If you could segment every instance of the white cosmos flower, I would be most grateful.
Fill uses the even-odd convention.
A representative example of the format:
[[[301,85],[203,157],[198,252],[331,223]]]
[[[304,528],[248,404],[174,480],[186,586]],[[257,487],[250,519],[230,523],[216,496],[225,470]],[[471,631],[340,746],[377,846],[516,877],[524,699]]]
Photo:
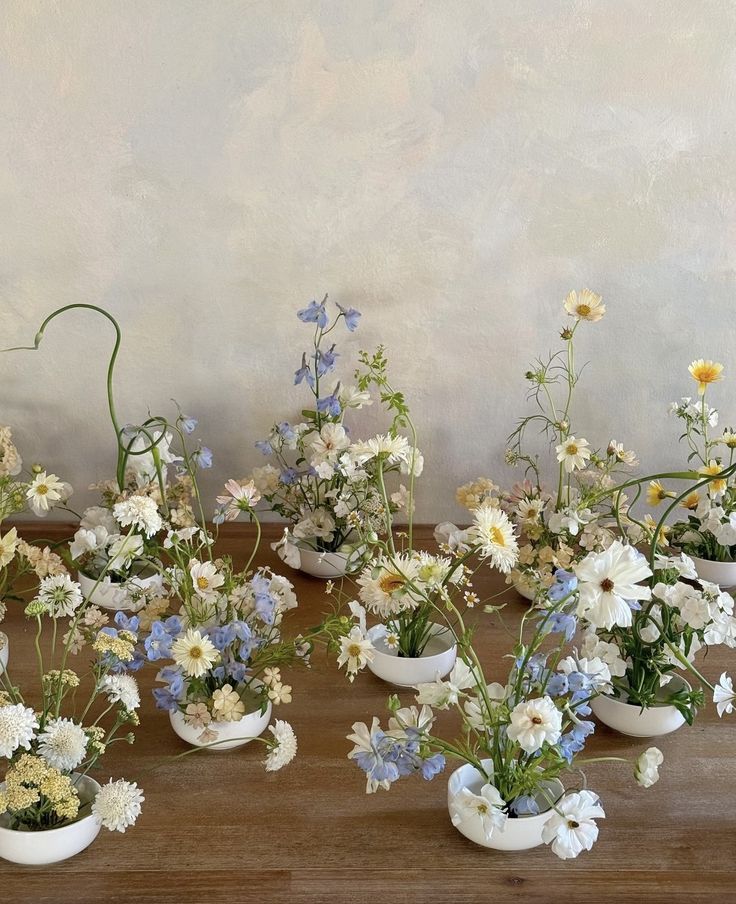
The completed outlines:
[[[124,708],[130,712],[136,710],[140,705],[140,693],[136,679],[132,675],[124,674],[109,674],[104,676],[100,684],[100,689],[104,692],[111,703],[121,703]]]
[[[468,530],[468,537],[470,542],[479,544],[481,556],[490,559],[492,565],[503,573],[509,573],[518,560],[518,545],[511,522],[505,512],[498,508],[487,505],[482,505],[473,512],[474,522]]]
[[[143,532],[147,537],[151,537],[162,528],[163,522],[155,502],[151,497],[139,495],[134,495],[115,504],[113,508],[113,514],[115,518],[122,527],[133,527]]]
[[[412,728],[421,733],[429,732],[435,720],[435,716],[429,706],[423,705],[420,710],[415,706],[406,707],[398,709],[393,716],[389,720],[389,730],[393,732],[405,733],[406,728]]]
[[[541,835],[546,845],[551,843],[553,852],[562,859],[576,858],[583,850],[590,850],[598,837],[598,829],[595,819],[605,818],[605,813],[596,794],[586,790],[566,795],[557,805],[556,810],[545,824]]]
[[[9,759],[19,747],[29,750],[31,742],[35,737],[34,733],[38,726],[37,717],[33,710],[19,703],[0,706],[0,757]]]
[[[293,760],[297,752],[297,739],[292,727],[288,722],[281,720],[275,720],[274,724],[269,727],[274,739],[270,744],[268,753],[264,762],[266,771],[278,771]]]
[[[145,799],[137,784],[121,780],[114,781],[110,779],[108,783],[102,786],[95,799],[92,806],[92,812],[100,824],[109,830],[124,833],[126,829],[134,824],[141,812],[141,805]]]
[[[566,312],[578,320],[585,320],[591,322],[596,322],[602,318],[606,311],[606,306],[602,302],[602,296],[586,288],[579,291],[573,290],[568,293],[563,303]]]
[[[143,552],[144,545],[142,537],[138,534],[128,534],[120,536],[109,545],[108,554],[110,558],[109,569],[118,572],[125,571],[133,560],[140,556]]]
[[[586,468],[586,462],[590,459],[591,453],[588,441],[582,438],[578,439],[571,435],[560,444],[556,446],[557,460],[559,462],[564,463],[564,468],[567,473],[572,473],[575,469],[580,470]]]
[[[480,790],[480,794],[475,794],[467,788],[463,788],[460,792],[453,797],[450,806],[452,824],[458,826],[463,823],[480,823],[482,830],[487,841],[491,839],[494,829],[503,829],[506,823],[507,815],[502,811],[506,804],[498,791],[492,784],[484,784]]]
[[[328,422],[322,426],[320,432],[311,443],[312,458],[310,463],[315,467],[321,463],[334,462],[342,451],[349,448],[350,442],[343,424]]]
[[[55,474],[48,474],[44,471],[36,475],[26,491],[26,496],[33,511],[38,517],[45,517],[58,502],[68,499],[72,491],[71,487],[67,482],[59,480]]]
[[[562,720],[562,715],[550,697],[546,695],[544,697],[523,701],[516,705],[510,714],[510,724],[507,729],[508,738],[517,742],[526,753],[533,753],[540,749],[545,742],[555,744],[561,736]]]
[[[591,552],[573,568],[578,580],[579,600],[576,612],[595,627],[609,630],[615,626],[630,627],[632,623],[632,611],[626,600],[651,600],[651,589],[637,583],[649,577],[652,573],[644,557],[632,546],[615,541],[604,552]]]
[[[642,787],[646,788],[650,787],[658,781],[659,777],[659,766],[663,763],[664,759],[662,752],[657,747],[650,747],[640,755],[636,762],[635,769],[635,776],[636,780]]]
[[[189,677],[200,677],[208,671],[221,656],[208,637],[203,636],[199,631],[189,628],[184,636],[178,638],[172,643],[171,650],[173,659],[184,671]]]
[[[202,563],[195,559],[190,564],[190,574],[195,592],[201,597],[205,599],[210,598],[216,594],[218,588],[224,584],[224,578],[217,570],[216,566],[211,562]]]
[[[360,390],[354,386],[341,386],[338,397],[340,404],[343,409],[351,408],[356,409],[372,405],[373,401],[369,392]]]
[[[86,751],[88,739],[82,727],[71,720],[64,718],[50,719],[46,724],[43,732],[38,735],[38,752],[49,765],[63,772],[69,772],[76,768],[83,761]]]
[[[733,712],[735,696],[731,677],[724,672],[720,677],[719,681],[714,690],[713,701],[716,705],[719,717],[722,717],[724,713],[729,714]]]
[[[347,635],[340,639],[341,651],[337,660],[338,668],[347,665],[347,673],[349,680],[353,680],[356,673],[374,659],[375,652],[372,642],[361,630],[356,624]]]
[[[422,683],[416,685],[417,690],[416,699],[419,704],[426,704],[430,706],[435,706],[440,709],[446,709],[451,705],[455,705],[466,689],[476,686],[476,678],[470,666],[463,659],[457,659],[447,679],[443,681],[438,678],[436,682]]]
[[[83,602],[83,597],[80,585],[72,580],[68,573],[56,575],[50,575],[41,580],[37,598],[45,604],[48,614],[52,617],[73,616],[75,612]]]

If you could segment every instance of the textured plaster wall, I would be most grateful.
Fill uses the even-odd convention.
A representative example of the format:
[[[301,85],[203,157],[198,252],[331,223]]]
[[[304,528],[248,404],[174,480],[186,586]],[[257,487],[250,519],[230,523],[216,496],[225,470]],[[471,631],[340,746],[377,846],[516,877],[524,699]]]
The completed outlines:
[[[526,362],[555,345],[561,300],[571,286],[602,291],[609,310],[604,322],[581,331],[580,357],[591,360],[575,418],[592,443],[624,438],[652,469],[675,462],[676,425],[663,416],[667,400],[691,390],[685,367],[694,356],[716,356],[736,381],[733,353],[736,171],[736,7],[731,0],[354,0],[270,2],[143,0],[4,0],[0,12],[0,328],[3,345],[27,341],[53,306],[80,301],[103,304],[118,316],[126,334],[118,371],[118,405],[122,421],[138,420],[173,397],[201,420],[201,434],[217,455],[205,491],[260,462],[252,444],[275,418],[293,417],[301,398],[290,382],[307,334],[293,310],[321,292],[364,311],[363,328],[340,345],[344,355],[385,340],[395,378],[413,404],[427,463],[417,514],[423,521],[456,515],[454,485],[480,472],[507,478],[503,444],[523,406]],[[87,502],[86,483],[112,473],[114,452],[104,407],[104,372],[112,331],[89,314],[77,314],[51,327],[40,353],[0,358],[2,421],[13,424],[26,459],[38,458],[78,486],[77,506]],[[736,423],[734,391],[722,385],[718,395]]]

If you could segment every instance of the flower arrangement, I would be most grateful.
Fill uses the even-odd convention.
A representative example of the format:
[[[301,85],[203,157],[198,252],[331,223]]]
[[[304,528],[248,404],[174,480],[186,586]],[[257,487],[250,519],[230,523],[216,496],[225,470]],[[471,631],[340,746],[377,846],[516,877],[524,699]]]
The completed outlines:
[[[573,322],[561,330],[564,347],[545,359],[538,359],[526,373],[529,388],[528,397],[534,404],[535,412],[522,418],[510,437],[506,458],[509,465],[525,465],[525,478],[514,485],[510,492],[503,492],[488,478],[480,478],[457,489],[457,501],[472,513],[479,505],[488,504],[504,508],[520,532],[519,560],[507,580],[529,598],[542,594],[554,582],[555,569],[568,567],[586,552],[604,550],[614,539],[615,515],[610,502],[617,479],[638,464],[636,454],[614,439],[602,448],[596,450],[572,423],[573,398],[583,370],[575,364],[575,338],[581,323],[597,323],[607,311],[601,297],[588,289],[570,292],[564,302],[564,310]],[[526,451],[525,440],[530,427],[547,436],[554,452],[557,475],[556,487],[551,491],[545,487],[543,467],[538,455]]]
[[[447,756],[468,766],[471,780],[459,784],[451,778],[449,806],[452,823],[466,836],[492,848],[513,826],[522,827],[524,818],[543,816],[538,843],[545,842],[563,860],[590,849],[598,836],[597,820],[605,815],[597,795],[579,783],[584,764],[620,758],[585,758],[581,754],[596,725],[588,719],[591,699],[611,688],[611,672],[603,658],[581,656],[567,649],[576,631],[579,594],[573,575],[559,569],[540,606],[525,613],[513,653],[513,665],[504,683],[488,682],[472,644],[465,645],[448,679],[417,685],[414,705],[404,708],[396,695],[388,701],[391,714],[386,731],[374,716],[371,726],[356,722],[348,739],[355,745],[348,755],[366,775],[368,793],[390,788],[399,778],[419,772],[428,781],[445,769]],[[657,781],[662,754],[652,747],[636,761],[635,776],[645,788]],[[435,710],[453,710],[462,727],[455,738],[449,740],[435,728]]]
[[[310,406],[302,411],[303,421],[293,425],[287,422],[276,423],[267,438],[255,444],[272,461],[254,470],[250,477],[270,509],[285,518],[291,526],[283,541],[275,547],[286,563],[300,568],[300,548],[325,552],[344,551],[350,555],[350,570],[355,570],[360,561],[360,545],[355,540],[358,527],[380,534],[385,524],[385,513],[406,510],[409,494],[403,486],[391,495],[382,493],[376,460],[386,444],[390,445],[390,461],[384,456],[381,480],[391,471],[409,474],[412,480],[421,473],[423,462],[421,454],[398,435],[374,437],[365,443],[353,438],[345,421],[346,414],[372,404],[371,394],[364,387],[344,386],[340,381],[326,389],[325,382],[336,369],[338,354],[328,338],[341,321],[351,333],[359,326],[360,312],[337,304],[337,314],[330,324],[326,295],[320,304],[315,301],[297,313],[303,323],[315,324],[311,352],[304,353],[294,378],[295,384],[307,386],[313,398]]]
[[[705,478],[711,478],[702,491],[694,489],[679,498],[678,505],[686,512],[686,517],[667,528],[670,542],[689,555],[715,562],[736,562],[736,480],[732,469],[736,447],[736,434],[729,426],[719,435],[713,436],[712,431],[718,424],[719,412],[706,402],[708,386],[723,379],[723,365],[709,360],[698,359],[690,364],[689,371],[698,388],[698,398],[694,401],[688,396],[670,405],[670,412],[683,422],[683,432],[680,439],[685,441],[689,450],[688,462],[696,462],[698,474]],[[656,506],[668,498],[674,499],[679,495],[658,481],[652,481],[646,494],[649,505]]]
[[[466,531],[456,531],[448,537],[440,555],[414,549],[413,539],[413,484],[409,489],[408,523],[401,536],[395,537],[393,518],[385,487],[384,471],[392,465],[405,447],[398,430],[407,429],[412,437],[411,449],[416,449],[416,431],[405,398],[389,383],[386,358],[380,349],[374,356],[360,355],[364,370],[359,373],[359,389],[375,388],[394,417],[391,429],[381,442],[372,442],[370,450],[383,500],[384,525],[380,533],[369,525],[357,524],[360,540],[374,552],[357,577],[359,602],[351,599],[352,627],[342,639],[338,664],[345,667],[350,680],[366,665],[370,666],[375,656],[374,642],[400,658],[418,659],[439,635],[451,644],[464,643],[466,633],[462,612],[481,603],[472,588],[472,575],[484,562],[507,574],[516,563],[518,550],[516,538],[508,516],[496,506],[480,505],[475,511],[473,525]],[[366,611],[381,621],[371,632],[366,631]],[[348,593],[342,589],[338,594],[341,604],[345,603]]]
[[[7,670],[0,675],[0,754],[8,761],[4,787],[0,794],[0,824],[9,829],[37,832],[65,827],[90,814],[109,830],[123,832],[136,821],[144,798],[136,783],[112,779],[91,795],[85,779],[99,764],[108,747],[119,741],[133,742],[135,736],[125,728],[137,725],[140,697],[136,680],[128,671],[138,636],[132,631],[105,627],[89,630],[87,650],[91,657],[89,669],[82,675],[69,667],[72,631],[84,620],[88,606],[79,585],[64,572],[44,578],[34,599],[26,606],[25,613],[36,624],[35,642],[39,682],[35,692],[29,696],[12,681]],[[71,631],[59,640],[58,625],[69,619]],[[86,695],[86,703],[76,701],[80,692]],[[45,640],[50,628],[52,636],[50,643]],[[41,701],[31,705],[29,699]]]

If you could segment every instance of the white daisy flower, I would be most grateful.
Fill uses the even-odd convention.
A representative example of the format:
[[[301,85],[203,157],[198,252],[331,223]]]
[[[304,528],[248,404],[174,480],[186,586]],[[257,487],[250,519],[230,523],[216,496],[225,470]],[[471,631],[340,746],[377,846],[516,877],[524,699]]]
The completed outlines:
[[[420,601],[418,596],[409,585],[418,577],[419,563],[410,555],[401,553],[391,557],[382,557],[364,569],[357,579],[360,599],[370,611],[385,619],[396,613],[416,608]]]
[[[35,737],[34,733],[38,726],[37,717],[33,710],[19,703],[0,706],[0,757],[10,758],[18,748],[30,749],[31,742]]]
[[[173,659],[184,671],[190,677],[200,677],[211,668],[220,657],[219,653],[208,637],[204,636],[197,630],[189,628],[184,636],[178,638],[172,643],[171,650]]]
[[[293,760],[297,752],[297,741],[296,736],[290,724],[282,720],[277,720],[269,728],[274,737],[273,741],[269,742],[269,749],[264,764],[266,771],[278,771]]]
[[[43,732],[38,735],[38,752],[46,761],[49,765],[63,772],[70,772],[82,763],[86,753],[88,738],[81,726],[69,719],[63,718],[48,720]]]
[[[66,616],[72,617],[75,612],[83,603],[83,596],[80,585],[72,580],[67,573],[63,574],[47,576],[41,580],[37,598],[45,605],[49,615],[55,618]]]
[[[140,705],[140,693],[136,679],[132,675],[124,674],[109,674],[104,676],[100,684],[100,689],[104,692],[111,703],[121,703],[124,708],[130,712],[136,710]]]
[[[156,504],[151,497],[139,495],[134,495],[120,502],[113,507],[113,515],[120,525],[124,527],[135,527],[144,533],[149,538],[162,529],[163,523]]]
[[[59,480],[57,476],[44,471],[36,475],[26,491],[26,496],[33,511],[38,517],[45,517],[52,508],[59,502],[68,499],[72,492],[71,487],[67,482]]]
[[[346,670],[349,680],[353,680],[356,673],[365,667],[369,662],[373,661],[375,653],[373,645],[370,639],[364,635],[359,626],[355,625],[348,634],[340,639],[341,651],[337,660],[338,667],[347,666]]]
[[[483,505],[473,511],[474,522],[467,532],[470,542],[480,544],[480,554],[485,558],[489,558],[493,567],[504,573],[508,574],[518,560],[518,545],[511,522],[505,512],[498,508],[487,505]]]
[[[586,467],[586,462],[590,459],[591,455],[589,444],[586,440],[582,438],[578,439],[574,436],[570,436],[560,444],[556,446],[557,461],[564,464],[564,468],[567,473],[571,473],[576,469],[581,470]]]
[[[597,795],[587,790],[567,795],[556,805],[556,810],[545,824],[541,835],[546,845],[551,843],[553,852],[562,859],[576,858],[583,850],[590,850],[598,837],[598,828],[594,820],[598,818],[605,818],[605,813],[601,806]]]
[[[588,289],[584,289],[579,292],[574,290],[569,292],[564,301],[564,307],[567,313],[579,320],[585,320],[591,322],[596,322],[604,316],[606,308],[602,301],[602,297],[596,293]]]
[[[145,799],[137,784],[121,780],[111,781],[101,787],[92,805],[92,812],[100,824],[111,831],[117,831],[124,833],[128,827],[132,826],[141,812],[141,805]]]
[[[651,589],[637,583],[649,577],[652,573],[644,557],[632,546],[616,540],[606,551],[590,553],[573,568],[578,579],[579,599],[577,613],[595,627],[609,630],[615,626],[630,627],[632,623],[632,611],[627,600],[651,600]]]

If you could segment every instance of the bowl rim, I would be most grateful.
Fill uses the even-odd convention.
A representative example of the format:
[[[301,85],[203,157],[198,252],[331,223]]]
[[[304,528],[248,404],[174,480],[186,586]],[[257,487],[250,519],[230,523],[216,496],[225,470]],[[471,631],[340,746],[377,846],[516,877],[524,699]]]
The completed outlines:
[[[60,833],[84,824],[90,820],[96,820],[95,814],[91,812],[86,815],[73,821],[63,826],[42,830],[32,832],[9,828],[0,825],[0,833],[3,833],[15,836],[22,836],[37,837],[53,835],[55,833]],[[95,779],[88,775],[85,775],[81,777],[92,784],[95,794],[101,790],[101,785]],[[5,781],[0,784],[0,790],[5,788]]]

